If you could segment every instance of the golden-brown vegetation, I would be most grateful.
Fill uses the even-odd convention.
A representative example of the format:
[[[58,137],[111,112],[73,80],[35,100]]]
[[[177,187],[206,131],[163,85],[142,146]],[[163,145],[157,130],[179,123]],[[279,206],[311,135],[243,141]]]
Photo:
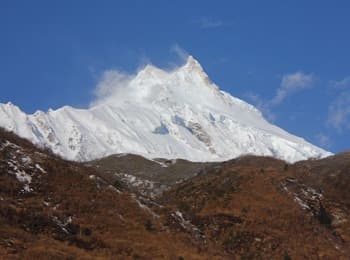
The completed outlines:
[[[115,181],[94,168],[78,163],[66,161],[35,147],[29,142],[0,129],[0,145],[6,140],[20,147],[1,146],[0,153],[0,259],[224,259],[346,259],[349,254],[349,185],[350,156],[343,155],[339,158],[302,162],[292,165],[270,158],[248,156],[220,164],[214,164],[198,175],[174,186],[156,201],[133,194],[124,184],[112,185]],[[23,185],[10,171],[8,160],[20,160],[23,153],[42,167],[46,173],[28,167],[27,172],[32,172],[31,192],[22,192]],[[184,168],[183,163],[176,171],[172,168],[173,173]],[[312,197],[319,192],[322,196]],[[193,168],[199,170],[200,165]]]

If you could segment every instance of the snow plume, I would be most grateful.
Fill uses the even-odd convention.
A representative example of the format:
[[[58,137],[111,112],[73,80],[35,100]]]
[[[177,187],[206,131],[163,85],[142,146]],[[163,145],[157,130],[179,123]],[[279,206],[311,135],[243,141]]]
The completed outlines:
[[[115,70],[105,71],[102,76],[94,92],[95,92],[96,99],[90,104],[90,108],[96,106],[103,104],[118,105],[127,102],[142,102],[156,96],[159,92],[159,88],[161,88],[161,84],[157,84],[162,79],[166,78],[172,71],[161,69],[149,64],[132,74],[129,74]]]
[[[106,70],[103,74],[94,92],[96,99],[89,105],[92,107],[100,104],[109,102],[110,100],[123,95],[124,91],[129,85],[130,81],[135,77],[135,75],[129,74],[116,70]]]
[[[142,79],[149,81],[153,78],[161,78],[166,75],[180,69],[182,67],[188,62],[190,55],[182,48],[178,44],[172,45],[171,51],[177,55],[180,61],[176,63],[171,63],[170,68],[159,68],[153,65],[151,61],[146,56],[141,60],[142,64],[138,68],[135,73],[128,73],[117,70],[108,70],[103,73],[94,91],[95,99],[90,104],[90,108],[101,104],[106,104],[119,103],[124,101],[140,97],[144,98],[152,93],[146,91],[146,89],[141,87],[145,83]],[[153,95],[158,90],[153,89]]]
[[[181,47],[177,43],[175,44],[171,47],[171,51],[177,54],[177,55],[181,60],[182,63],[185,63],[190,55]]]
[[[245,96],[260,110],[267,119],[268,121],[273,122],[274,122],[276,118],[275,114],[271,111],[271,104],[267,101],[263,99],[258,95],[252,92],[248,92]]]

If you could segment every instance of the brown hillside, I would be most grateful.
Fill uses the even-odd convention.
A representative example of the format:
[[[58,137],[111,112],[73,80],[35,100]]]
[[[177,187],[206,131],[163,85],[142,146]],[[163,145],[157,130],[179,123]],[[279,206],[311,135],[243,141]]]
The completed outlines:
[[[346,259],[349,254],[348,206],[347,201],[337,199],[347,196],[344,189],[338,190],[334,183],[328,182],[328,174],[324,172],[324,180],[310,170],[306,173],[300,174],[309,164],[318,166],[324,163],[330,167],[326,170],[338,170],[339,164],[329,166],[326,161],[305,162],[294,165],[289,165],[282,161],[270,158],[248,156],[224,163],[217,170],[206,175],[196,177],[175,187],[163,195],[163,204],[172,205],[172,209],[181,211],[184,218],[199,227],[200,231],[205,235],[209,248],[226,252],[234,256],[252,259],[280,259],[284,256],[294,259],[322,258],[327,259]],[[336,225],[338,212],[332,206],[333,201],[343,210],[341,214],[343,223]],[[303,183],[306,178],[308,182],[319,179],[319,186],[315,187],[307,182]],[[324,190],[322,194],[317,193],[316,188]],[[343,174],[349,177],[349,170]],[[350,164],[348,158],[343,163]],[[350,185],[349,181],[341,185]],[[343,177],[337,181],[344,181]],[[308,178],[303,176],[307,174]]]
[[[133,155],[107,157],[85,165],[63,160],[46,151],[37,148],[27,141],[0,129],[0,259],[196,259],[349,259],[349,185],[350,154],[346,153],[320,160],[310,160],[291,165],[272,158],[248,156],[222,163],[201,164],[184,161],[149,160]],[[167,187],[154,195],[151,191],[163,186]]]
[[[209,252],[199,252],[196,247],[192,247],[191,238],[187,233],[172,231],[162,224],[162,217],[158,217],[135,197],[126,190],[118,190],[97,177],[92,169],[76,163],[68,162],[48,154],[36,148],[28,142],[2,130],[0,136],[0,258],[23,259],[164,259],[177,259],[181,257],[188,259],[200,259],[211,258]],[[17,181],[14,171],[24,171],[33,179],[29,185],[30,191],[23,190],[25,183]],[[38,165],[44,172],[34,166]]]

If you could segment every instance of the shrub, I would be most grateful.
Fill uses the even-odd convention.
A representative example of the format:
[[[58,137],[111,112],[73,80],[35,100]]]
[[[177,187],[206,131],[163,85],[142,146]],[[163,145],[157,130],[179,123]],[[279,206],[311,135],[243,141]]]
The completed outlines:
[[[329,214],[326,210],[322,203],[320,201],[320,206],[318,220],[319,218],[320,223],[326,225],[326,226],[330,226],[331,224],[331,218]]]
[[[147,220],[145,226],[147,231],[153,231],[154,230],[152,222],[149,220]]]
[[[289,255],[287,251],[284,253],[284,260],[292,260],[292,259]]]
[[[178,203],[178,207],[180,211],[185,211],[185,212],[190,210],[191,207],[189,202],[185,201],[181,201]]]

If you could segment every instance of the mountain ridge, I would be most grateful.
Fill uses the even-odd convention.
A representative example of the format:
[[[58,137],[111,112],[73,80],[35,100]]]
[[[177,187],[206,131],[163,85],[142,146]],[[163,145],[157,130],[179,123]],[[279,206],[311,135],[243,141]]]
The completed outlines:
[[[0,126],[30,140],[36,144],[47,147],[67,159],[79,161],[86,161],[118,153],[133,153],[149,158],[185,159],[193,161],[224,161],[245,154],[271,156],[291,162],[312,158],[321,158],[332,154],[307,142],[303,139],[290,134],[278,127],[267,122],[260,111],[253,106],[221,90],[209,78],[198,61],[190,55],[184,65],[171,71],[167,71],[148,65],[134,76],[121,75],[117,73],[109,73],[98,86],[102,93],[89,109],[78,109],[67,106],[46,112],[39,111],[29,116],[11,103],[0,105]]]

